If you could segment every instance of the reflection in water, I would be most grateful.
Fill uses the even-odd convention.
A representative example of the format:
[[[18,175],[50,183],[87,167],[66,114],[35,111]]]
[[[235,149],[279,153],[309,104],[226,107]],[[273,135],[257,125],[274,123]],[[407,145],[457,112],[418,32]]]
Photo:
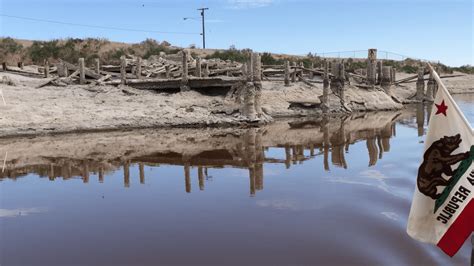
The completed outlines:
[[[161,129],[10,139],[0,139],[0,160],[5,162],[5,171],[0,176],[0,221],[2,225],[0,247],[3,252],[0,264],[33,264],[37,260],[49,265],[59,264],[64,265],[71,261],[86,265],[101,264],[157,264],[223,264],[228,261],[238,264],[406,265],[432,265],[467,264],[470,245],[466,245],[456,258],[447,258],[431,245],[419,243],[405,235],[406,221],[416,180],[415,176],[423,146],[417,132],[422,132],[427,115],[417,117],[417,106],[413,105],[400,112],[356,114],[350,116],[284,121],[258,128],[246,129]],[[231,178],[216,179],[211,190],[211,171],[217,168],[227,168],[214,171]],[[117,185],[133,188],[117,189]],[[207,189],[206,194],[194,191]],[[256,197],[245,200],[248,194]],[[27,178],[18,178],[30,174]]]
[[[47,209],[45,208],[29,208],[9,209],[1,209],[0,207],[0,218],[12,218],[20,216],[25,216],[38,213],[42,213],[47,212]]]
[[[416,106],[416,119],[418,132],[418,136],[423,136],[424,134],[424,128],[425,112],[423,103],[418,103]]]
[[[196,129],[182,130],[158,130],[139,133],[135,143],[127,133],[87,134],[87,145],[83,145],[80,137],[68,135],[51,139],[39,139],[26,140],[25,149],[7,160],[5,171],[0,174],[0,181],[6,178],[15,179],[30,173],[35,173],[42,177],[47,176],[51,181],[61,177],[65,180],[75,177],[80,177],[84,183],[88,183],[90,174],[98,174],[98,182],[103,183],[105,174],[122,167],[124,187],[130,187],[130,167],[138,167],[140,185],[145,183],[145,166],[154,167],[161,165],[183,165],[185,191],[191,194],[191,169],[196,167],[199,189],[204,191],[208,168],[216,168],[231,167],[248,169],[250,196],[264,188],[264,163],[283,164],[288,168],[292,166],[322,155],[324,169],[330,172],[330,163],[335,167],[348,168],[350,163],[346,161],[345,153],[349,151],[350,145],[365,140],[368,153],[368,165],[373,167],[383,156],[383,152],[390,152],[390,139],[395,133],[397,120],[410,124],[404,112],[380,112],[382,113],[359,114],[342,117],[329,117],[278,122],[264,127],[237,130],[215,129],[211,130],[201,137]],[[419,104],[416,108],[416,122],[419,134],[423,134],[424,118],[424,106]],[[265,155],[269,148],[284,150],[285,158],[273,158]],[[21,144],[13,143],[10,149],[18,150]],[[36,151],[28,153],[28,145]]]

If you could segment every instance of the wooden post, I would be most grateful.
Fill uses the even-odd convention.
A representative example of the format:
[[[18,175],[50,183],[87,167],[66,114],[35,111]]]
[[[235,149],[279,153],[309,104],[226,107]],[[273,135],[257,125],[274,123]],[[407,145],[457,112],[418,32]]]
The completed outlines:
[[[130,171],[129,166],[130,166],[128,162],[125,162],[123,167],[124,175],[124,187],[129,188],[130,186]]]
[[[18,62],[18,66],[20,69],[24,69],[24,63],[22,62]]]
[[[204,190],[204,177],[203,168],[200,166],[198,166],[198,176],[199,188],[200,190]]]
[[[82,85],[86,83],[85,78],[85,67],[84,58],[79,58],[78,64],[79,66],[80,83]]]
[[[333,77],[337,77],[338,75],[338,70],[337,61],[335,60],[333,60],[330,65],[330,70]]]
[[[3,71],[7,71],[7,66],[6,62],[3,62],[2,65],[2,69]]]
[[[303,73],[304,63],[302,62],[300,62],[300,65],[299,78],[300,81],[303,80]]]
[[[99,170],[99,176],[98,174],[99,183],[104,183],[104,171],[103,167],[100,167]]]
[[[143,163],[139,163],[139,172],[140,184],[144,184],[145,182],[145,178],[144,165]]]
[[[290,86],[290,69],[289,62],[287,59],[284,64],[284,85],[286,86]]]
[[[65,65],[62,61],[57,64],[57,73],[59,77],[67,77],[67,73],[65,72],[66,68],[65,70]]]
[[[83,183],[88,183],[89,181],[89,166],[87,161],[84,161],[83,164]]]
[[[425,84],[424,81],[424,69],[422,66],[418,71],[418,79],[416,85],[416,99],[419,101],[423,101],[424,95]]]
[[[195,76],[200,78],[201,76],[201,66],[202,68],[201,62],[201,58],[199,57],[197,57],[196,61]]]
[[[188,85],[188,65],[187,61],[188,57],[188,53],[187,50],[183,50],[182,53],[182,72],[181,83],[180,88],[181,92],[188,91],[190,89]]]
[[[60,63],[63,65],[63,72],[65,76],[65,77],[69,76],[69,73],[68,66],[63,62]]]
[[[254,99],[255,107],[255,111],[258,117],[259,116],[263,114],[261,102],[262,90],[262,71],[261,58],[259,53],[252,53],[253,71],[254,77],[253,81],[255,89],[255,101]]]
[[[377,84],[380,84],[381,86],[383,75],[382,73],[383,69],[383,64],[382,60],[381,60],[377,62]]]
[[[253,54],[254,53],[250,52],[248,61],[247,62],[247,81],[253,81],[254,75],[253,71],[254,71],[253,59]]]
[[[292,83],[296,82],[296,75],[297,71],[296,68],[297,64],[296,62],[292,62],[292,66],[293,66],[292,70],[293,70],[291,78],[291,82],[294,82]]]
[[[264,148],[262,142],[262,131],[257,129],[255,137],[256,157],[256,162],[255,166],[256,174],[256,179],[255,181],[257,190],[263,190],[263,186],[264,176],[263,166],[265,158],[265,153]]]
[[[206,62],[204,63],[204,67],[203,76],[205,77],[209,77],[209,67],[208,62]]]
[[[345,100],[345,66],[343,61],[339,63],[338,64],[338,75],[337,79],[338,79],[339,92],[341,100],[341,104],[343,104],[344,106]]]
[[[381,77],[380,82],[382,83],[380,83],[386,94],[391,95],[391,82],[392,70],[391,66],[383,66],[382,69]]]
[[[184,164],[185,180],[185,190],[187,193],[191,193],[191,189],[190,174],[190,167],[188,163],[186,163]]]
[[[256,91],[254,84],[251,82],[246,82],[243,92],[244,92],[244,107],[243,105],[244,112],[244,116],[246,116],[248,120],[253,121],[257,120],[256,119],[255,99]]]
[[[330,146],[329,126],[329,117],[325,116],[324,115],[321,125],[320,131],[324,132],[323,133],[323,162],[325,172],[330,170],[329,163],[329,156],[331,145]]]
[[[169,65],[165,65],[165,72],[166,70],[165,75],[166,79],[169,79],[170,77],[170,66]]]
[[[49,61],[47,60],[45,60],[44,67],[44,76],[45,78],[49,78],[49,69],[50,69],[49,65]]]
[[[314,68],[314,64],[312,61],[310,67],[311,71],[309,73],[309,78],[311,81],[314,77],[314,71],[313,73]]]
[[[434,93],[436,81],[435,81],[433,76],[431,72],[430,73],[429,79],[427,83],[426,96],[426,100],[431,102],[434,101]]]
[[[142,58],[140,57],[138,57],[138,60],[136,68],[136,75],[138,79],[141,79],[142,69]]]
[[[285,151],[285,163],[286,169],[289,169],[291,166],[292,157],[291,152],[290,146],[287,144],[284,145]]]
[[[254,196],[256,188],[255,187],[256,173],[255,169],[256,157],[256,134],[256,130],[255,128],[252,128],[248,129],[245,135],[245,147],[247,152],[246,153],[246,160],[248,167],[249,171],[250,183],[250,196]]]
[[[241,68],[242,78],[245,82],[247,79],[247,67],[246,63],[242,63]]]
[[[396,79],[396,68],[392,67],[391,70],[391,83],[394,84]]]
[[[322,105],[322,109],[323,113],[327,113],[329,110],[329,101],[328,97],[329,93],[329,72],[328,74],[329,68],[329,63],[326,59],[324,62],[324,67],[323,86]]]
[[[126,84],[126,68],[127,64],[125,56],[121,56],[121,66],[120,70],[121,78],[121,84],[124,85]]]
[[[424,123],[425,119],[424,106],[422,103],[417,103],[416,108],[416,120],[418,132],[418,136],[423,136],[424,132]]]
[[[96,69],[96,74],[100,74],[100,60],[101,59],[97,58],[95,60],[95,66],[96,64],[95,71]]]
[[[336,93],[337,93],[340,97],[342,92],[341,92],[344,80],[342,79],[341,78],[341,63],[336,62],[332,62],[331,67],[331,73],[333,77],[329,79],[330,83],[330,87],[332,91]]]
[[[370,49],[368,50],[367,69],[367,84],[370,85],[375,85],[376,83],[376,67],[377,53],[377,49]]]

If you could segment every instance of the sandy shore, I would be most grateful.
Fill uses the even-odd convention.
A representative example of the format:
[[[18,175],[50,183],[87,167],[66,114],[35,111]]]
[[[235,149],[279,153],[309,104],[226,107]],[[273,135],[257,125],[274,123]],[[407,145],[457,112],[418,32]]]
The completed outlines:
[[[15,85],[0,84],[6,104],[0,101],[0,137],[20,135],[38,135],[56,133],[156,127],[244,126],[246,119],[239,114],[239,106],[235,101],[223,96],[206,96],[194,91],[170,94],[135,89],[128,87],[73,85],[65,87],[48,86],[40,88],[35,88],[45,80],[1,72],[0,77],[7,76]],[[319,98],[322,94],[322,84],[316,83],[312,86],[297,82],[288,87],[283,87],[283,82],[265,81],[263,85],[262,97],[263,101],[262,105],[265,113],[273,117],[301,116],[319,114],[320,110],[289,108],[289,102],[294,101],[319,102]],[[404,107],[379,89],[363,89],[352,86],[346,86],[345,104],[353,111],[396,110]],[[473,75],[446,79],[446,84],[453,93],[473,92]],[[415,92],[414,82],[403,86],[393,88],[394,95],[400,99],[411,97]],[[343,111],[339,98],[332,94],[330,96],[331,110],[336,113]]]

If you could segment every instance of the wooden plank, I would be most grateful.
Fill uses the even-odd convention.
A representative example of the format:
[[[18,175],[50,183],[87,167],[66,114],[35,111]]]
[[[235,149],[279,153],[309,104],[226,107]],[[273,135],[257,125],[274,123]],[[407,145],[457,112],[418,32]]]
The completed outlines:
[[[181,83],[181,79],[133,79],[127,80],[127,85],[134,88],[139,89],[159,90],[172,89],[176,89],[180,88]],[[206,78],[188,77],[188,84],[192,89],[201,88],[209,88],[230,87],[239,83],[242,82],[242,79],[238,77],[216,77]],[[104,84],[111,85],[117,85],[120,83],[117,81],[111,81]]]
[[[105,75],[107,76],[104,76],[101,78],[96,81],[98,82],[103,82],[111,78],[113,76],[109,75]]]
[[[465,76],[465,74],[452,74],[454,75],[450,75],[440,76],[441,79],[445,78],[449,78],[456,77]],[[396,84],[406,83],[410,83],[418,81],[416,80],[412,79],[414,80],[404,81],[398,83]],[[425,78],[424,77],[424,81],[428,81],[429,79],[429,77]]]
[[[8,65],[6,71],[2,71],[0,72],[12,73],[20,75],[29,77],[42,78],[44,77],[44,74],[32,72],[20,70],[16,70],[8,68]]]
[[[94,72],[94,71],[87,68],[85,68],[85,75],[88,77],[95,79],[99,79],[103,76]],[[79,69],[79,67],[72,64],[68,62],[64,61],[63,62],[69,70],[73,70],[74,71]]]
[[[109,72],[114,72],[120,74],[120,65],[102,65],[101,70]],[[130,72],[131,74],[132,66],[133,65],[127,65],[126,70],[126,72]]]
[[[410,80],[418,78],[418,74],[415,74],[415,75],[407,77],[408,78],[401,79],[397,81],[393,82],[396,84],[402,83]],[[429,71],[425,71],[424,74],[425,75],[429,74]]]

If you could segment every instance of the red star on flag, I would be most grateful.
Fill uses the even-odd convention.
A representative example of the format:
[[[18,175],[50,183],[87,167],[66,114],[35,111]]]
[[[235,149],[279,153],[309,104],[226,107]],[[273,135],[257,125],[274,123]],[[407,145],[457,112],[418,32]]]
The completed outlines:
[[[448,108],[448,106],[446,106],[444,100],[440,103],[442,104],[435,104],[435,105],[437,109],[436,113],[435,114],[435,115],[442,114],[445,116],[447,116],[446,112]]]

